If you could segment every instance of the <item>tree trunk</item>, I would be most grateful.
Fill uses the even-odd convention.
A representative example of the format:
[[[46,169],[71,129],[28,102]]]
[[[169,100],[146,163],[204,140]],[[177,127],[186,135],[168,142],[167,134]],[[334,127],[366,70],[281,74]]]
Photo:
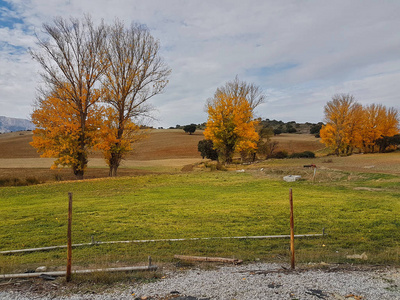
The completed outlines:
[[[114,153],[111,153],[111,157],[109,159],[109,177],[116,177],[117,175],[117,170],[119,166],[122,159],[122,157],[121,153],[116,152],[112,152]]]
[[[73,170],[74,174],[76,178],[76,179],[81,180],[83,179],[84,172],[85,171],[77,168],[76,167],[75,165],[73,168]]]
[[[85,148],[84,138],[83,134],[80,138],[81,142],[80,143],[80,149],[78,149],[77,157],[78,163],[72,166],[72,167],[77,180],[78,178],[79,180],[83,179],[84,173],[85,170],[88,162],[87,158],[87,154]]]
[[[110,166],[109,169],[109,177],[115,177],[117,176],[117,172],[118,166]]]

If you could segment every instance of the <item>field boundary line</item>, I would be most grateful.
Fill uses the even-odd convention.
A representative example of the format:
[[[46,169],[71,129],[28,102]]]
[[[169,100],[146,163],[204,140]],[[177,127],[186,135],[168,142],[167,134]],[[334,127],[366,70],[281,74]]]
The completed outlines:
[[[127,267],[111,268],[97,269],[77,270],[73,270],[71,274],[84,274],[98,272],[116,272],[139,271],[148,271],[157,270],[158,267],[154,265],[150,266],[145,266]],[[0,274],[0,279],[25,278],[29,278],[45,276],[52,276],[57,277],[66,275],[66,271],[53,271],[51,272],[45,272],[29,273],[7,274]]]
[[[73,244],[72,247],[79,247],[99,245],[108,244],[147,243],[156,242],[168,242],[191,241],[206,240],[229,239],[269,239],[290,238],[290,235],[272,235],[270,236],[248,236],[226,237],[215,237],[193,238],[188,238],[166,239],[137,240],[117,241],[108,241],[104,242],[98,241],[92,241],[91,243],[87,243]],[[14,254],[28,252],[45,251],[58,249],[67,248],[67,245],[61,245],[59,246],[52,246],[36,248],[0,251],[0,253],[5,255],[10,254]],[[320,234],[304,234],[294,235],[295,238],[312,237],[321,237],[327,235],[324,233]]]

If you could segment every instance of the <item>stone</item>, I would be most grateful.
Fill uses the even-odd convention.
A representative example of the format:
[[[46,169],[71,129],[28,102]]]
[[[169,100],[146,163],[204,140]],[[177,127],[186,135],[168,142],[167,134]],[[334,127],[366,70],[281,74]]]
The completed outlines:
[[[45,266],[41,266],[37,268],[36,268],[35,272],[37,273],[46,272],[47,271],[47,267]]]
[[[301,176],[299,175],[289,175],[284,177],[283,176],[283,180],[287,182],[293,182],[297,181],[301,179]]]

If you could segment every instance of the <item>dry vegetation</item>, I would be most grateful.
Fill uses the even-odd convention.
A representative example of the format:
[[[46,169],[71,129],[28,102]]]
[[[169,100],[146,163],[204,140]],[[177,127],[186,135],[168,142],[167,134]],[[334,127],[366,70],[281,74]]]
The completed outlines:
[[[314,151],[312,152],[320,151],[326,147],[321,143],[319,138],[315,138],[315,136],[310,134],[281,134],[274,137],[273,140],[279,142],[277,150],[286,150],[289,154],[293,153],[297,153],[307,151]]]
[[[181,130],[171,129],[169,130],[152,130],[147,132],[147,137],[143,139],[134,145],[134,150],[122,164],[119,170],[119,176],[142,175],[157,172],[169,172],[190,171],[194,165],[203,162],[197,148],[198,142],[204,138],[202,131],[197,131],[192,135],[186,134]],[[271,173],[275,173],[280,176],[282,172],[300,173],[306,176],[308,171],[303,169],[303,164],[315,163],[322,170],[334,170],[381,173],[400,174],[400,153],[354,155],[347,157],[325,156],[324,147],[320,140],[309,134],[282,134],[273,138],[278,144],[277,150],[284,150],[289,153],[302,152],[307,150],[315,152],[319,157],[312,159],[300,159],[268,160],[262,164],[270,169]],[[73,180],[74,176],[69,168],[61,168],[57,170],[50,170],[53,159],[49,158],[42,158],[29,143],[32,139],[32,131],[0,134],[0,180],[6,178],[19,178],[24,179],[34,177],[40,181],[57,180]],[[90,155],[89,167],[84,178],[108,177],[108,169],[99,152],[95,152]],[[235,165],[231,168],[242,168],[242,166]]]

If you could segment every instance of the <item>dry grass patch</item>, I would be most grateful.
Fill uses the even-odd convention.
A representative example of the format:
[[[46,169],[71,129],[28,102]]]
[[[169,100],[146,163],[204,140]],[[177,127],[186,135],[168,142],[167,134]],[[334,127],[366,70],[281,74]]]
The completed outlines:
[[[276,136],[271,139],[278,142],[277,151],[285,150],[289,153],[298,153],[306,151],[310,151],[314,152],[319,151],[326,147],[320,142],[320,138],[315,138],[315,136],[310,134],[281,134]]]

